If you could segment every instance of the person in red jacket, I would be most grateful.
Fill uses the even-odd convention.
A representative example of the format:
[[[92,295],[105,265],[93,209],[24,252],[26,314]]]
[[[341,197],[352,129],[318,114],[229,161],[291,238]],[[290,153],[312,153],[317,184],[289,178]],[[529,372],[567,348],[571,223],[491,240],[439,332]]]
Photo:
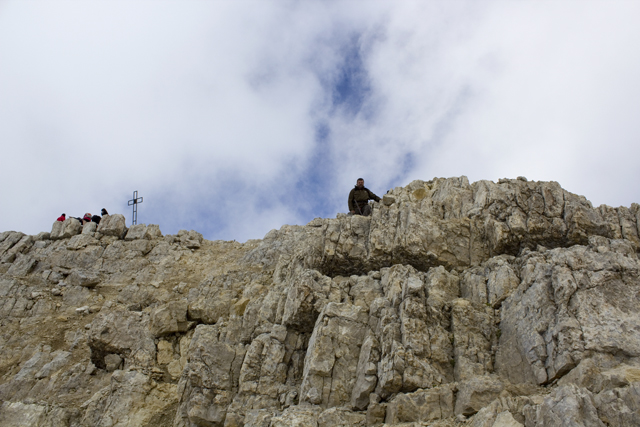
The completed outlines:
[[[82,223],[83,225],[88,223],[92,221],[92,217],[91,213],[85,213],[84,217],[82,219]]]
[[[66,216],[64,212],[60,217],[58,217],[57,221],[64,222],[66,220]]]

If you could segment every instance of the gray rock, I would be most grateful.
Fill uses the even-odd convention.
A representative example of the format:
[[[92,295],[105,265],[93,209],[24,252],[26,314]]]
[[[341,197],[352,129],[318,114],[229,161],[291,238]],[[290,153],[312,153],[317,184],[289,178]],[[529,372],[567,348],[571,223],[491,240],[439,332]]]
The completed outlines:
[[[83,227],[80,221],[74,218],[68,218],[62,222],[57,221],[52,224],[52,230],[50,234],[50,239],[55,240],[69,238],[82,232]]]
[[[22,427],[39,426],[41,422],[45,419],[46,410],[46,406],[35,404],[27,404],[20,402],[3,402],[0,408],[0,425],[11,427]]]
[[[83,235],[89,235],[93,236],[93,233],[95,233],[97,229],[98,224],[92,221],[89,222],[83,225],[82,232]]]
[[[66,283],[71,286],[80,286],[90,288],[94,287],[101,282],[99,274],[93,271],[88,271],[74,270],[66,279]]]
[[[21,277],[30,274],[36,267],[38,263],[37,259],[30,256],[20,256],[13,263],[6,273],[8,277],[9,276]]]
[[[454,370],[455,380],[460,381],[487,374],[493,371],[493,358],[492,345],[495,338],[493,310],[485,306],[473,303],[464,299],[458,299],[453,302],[451,315],[453,328],[455,365]]]
[[[3,242],[3,246],[6,243],[10,243],[13,241],[12,237],[15,239],[21,235],[21,238],[12,246],[7,248],[3,253],[1,258],[1,262],[6,263],[10,263],[14,261],[17,255],[21,254],[25,252],[33,246],[34,240],[33,236],[22,235],[22,233],[17,233],[7,239]]]
[[[504,411],[497,415],[495,422],[492,427],[524,427],[524,425],[516,420],[509,411]]]
[[[105,370],[108,372],[112,372],[118,369],[120,369],[122,364],[123,360],[119,355],[115,354],[106,354],[108,355],[104,356]]]
[[[127,230],[125,218],[122,214],[115,214],[113,215],[107,215],[103,216],[97,229],[97,232],[105,236],[113,236],[121,239],[125,237]]]
[[[344,303],[336,303],[330,302],[325,307],[319,317],[310,340],[305,360],[301,394],[302,401],[327,407],[340,406],[350,402],[354,386],[356,382],[356,372],[360,350],[366,334],[368,317],[366,311],[359,307]]]
[[[575,367],[582,360],[585,351],[608,353],[622,352],[631,356],[640,355],[640,318],[631,314],[640,311],[640,302],[628,298],[629,292],[640,292],[640,284],[634,276],[640,265],[635,257],[631,258],[624,254],[611,251],[599,255],[591,248],[576,246],[566,250],[556,249],[542,253],[530,253],[523,262],[521,272],[522,282],[518,288],[503,304],[502,312],[500,349],[496,355],[496,368],[499,373],[513,382],[529,382],[542,384],[562,376]]]
[[[66,351],[58,350],[52,354],[53,358],[50,362],[46,364],[35,374],[35,378],[38,379],[46,378],[50,376],[61,368],[66,365],[71,356],[71,353]]]
[[[151,330],[154,336],[158,337],[177,332],[184,332],[190,328],[194,323],[187,321],[187,314],[188,304],[186,300],[176,300],[154,309],[151,312],[151,325],[150,323]]]
[[[313,405],[302,405],[298,406],[293,406],[284,410],[280,416],[274,417],[272,418],[271,427],[318,427],[318,419],[322,411],[320,407]]]
[[[417,422],[430,421],[452,417],[454,414],[454,400],[453,389],[451,385],[446,385],[427,390],[422,390],[407,394],[400,393],[388,403],[385,422],[388,424],[396,424],[406,422]]]
[[[603,427],[606,425],[599,419],[592,394],[587,390],[571,385],[559,387],[555,390],[546,398],[541,406],[536,418],[535,425],[567,427],[579,425],[589,427]],[[526,423],[529,424],[529,418]]]
[[[61,239],[64,231],[65,225],[63,221],[55,221],[52,225],[52,229],[50,233],[50,239],[55,240]],[[69,221],[72,219],[68,219],[65,221]]]
[[[128,241],[139,239],[145,239],[150,240],[162,238],[162,233],[161,233],[158,225],[152,224],[148,225],[144,224],[137,224],[131,226],[128,231],[124,239]],[[202,240],[200,238],[200,243]]]
[[[455,410],[455,414],[462,414],[466,416],[473,415],[485,406],[489,404],[498,397],[504,388],[503,382],[494,377],[485,376],[481,377],[477,377],[458,383],[458,392],[456,397]]]
[[[110,384],[97,392],[87,401],[83,405],[85,409],[80,425],[111,425],[115,426],[136,425],[160,425],[161,422],[166,424],[166,418],[177,403],[176,384],[158,383],[149,376],[137,371],[120,371],[116,370],[111,376]]]
[[[112,354],[124,355],[127,363],[132,366],[149,367],[153,365],[156,359],[156,348],[154,340],[148,329],[149,317],[140,313],[125,311],[112,311],[98,314],[91,323],[91,328],[88,332],[88,344],[91,350],[91,360],[97,367],[105,369],[106,365],[105,356]]]
[[[366,426],[366,414],[354,412],[344,408],[333,407],[322,412],[318,418],[318,427],[350,426]]]

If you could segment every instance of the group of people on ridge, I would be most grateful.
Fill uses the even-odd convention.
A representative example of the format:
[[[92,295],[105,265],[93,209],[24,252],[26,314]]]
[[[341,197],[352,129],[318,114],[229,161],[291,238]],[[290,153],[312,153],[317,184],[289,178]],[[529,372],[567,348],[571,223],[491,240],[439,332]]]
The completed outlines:
[[[382,199],[379,197],[364,186],[364,178],[358,178],[356,184],[349,194],[348,200],[349,214],[352,215],[370,216],[372,212],[371,207],[368,203],[369,199],[378,202]],[[101,216],[95,215],[91,215],[91,213],[86,213],[82,218],[78,217],[70,217],[78,220],[83,225],[93,221],[97,224],[99,224],[102,216],[109,215],[106,209],[102,207]],[[66,214],[64,213],[56,220],[62,222],[67,219]]]
[[[86,224],[90,222],[94,222],[98,225],[103,217],[108,214],[107,210],[103,207],[101,211],[101,216],[97,215],[92,215],[91,213],[87,213],[82,217],[73,217],[69,216],[68,218],[72,218],[78,220],[82,225]],[[66,214],[63,212],[61,216],[57,218],[57,221],[63,222],[67,219]]]

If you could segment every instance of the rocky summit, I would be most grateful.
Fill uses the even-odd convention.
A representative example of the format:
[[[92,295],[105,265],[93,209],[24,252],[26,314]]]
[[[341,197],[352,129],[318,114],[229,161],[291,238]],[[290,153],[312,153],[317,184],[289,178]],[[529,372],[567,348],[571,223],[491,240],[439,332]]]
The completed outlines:
[[[466,177],[411,182],[407,187],[390,190],[373,208],[372,217],[340,215],[330,219],[318,218],[303,226],[285,226],[249,242],[208,241],[193,230],[163,236],[157,225],[134,225],[127,229],[123,215],[105,216],[99,226],[68,219],[35,236],[9,231],[0,233],[0,426],[176,426],[274,427],[295,426],[471,426],[475,427],[540,426],[640,426],[640,206],[594,208],[587,199],[564,190],[555,182],[531,182],[523,178],[469,183]]]

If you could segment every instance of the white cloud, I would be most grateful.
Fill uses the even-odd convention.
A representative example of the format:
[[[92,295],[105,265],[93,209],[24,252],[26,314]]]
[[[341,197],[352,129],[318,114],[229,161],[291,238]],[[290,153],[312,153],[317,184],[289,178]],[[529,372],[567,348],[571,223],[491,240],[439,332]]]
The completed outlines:
[[[165,234],[192,227],[209,238],[254,239],[285,223],[303,223],[314,217],[346,210],[346,195],[359,175],[380,195],[390,187],[436,176],[468,175],[471,180],[527,175],[529,179],[552,180],[599,203],[628,205],[639,199],[637,166],[640,102],[640,29],[634,21],[640,7],[634,2],[368,2],[276,1],[234,2],[13,2],[0,5],[0,178],[4,183],[0,207],[0,230],[15,229],[34,234],[46,229],[61,212],[76,215],[105,208],[130,215],[126,202],[136,188],[145,199],[139,210],[140,222],[159,223]]]

